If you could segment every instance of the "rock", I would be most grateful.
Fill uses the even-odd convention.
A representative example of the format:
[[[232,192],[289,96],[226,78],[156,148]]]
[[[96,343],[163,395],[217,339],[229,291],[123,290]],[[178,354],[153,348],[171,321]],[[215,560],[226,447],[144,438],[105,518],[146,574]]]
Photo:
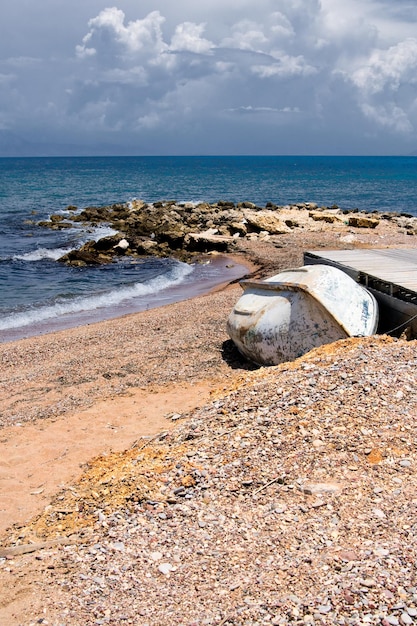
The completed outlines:
[[[248,226],[248,230],[255,230],[255,232],[266,231],[270,234],[283,234],[291,232],[291,230],[280,218],[276,212],[270,211],[261,211],[255,212],[249,211],[245,211],[245,218]]]
[[[129,246],[129,242],[120,235],[105,237],[97,241],[92,241],[88,242],[78,250],[73,250],[59,258],[58,260],[69,265],[77,266],[84,265],[99,265],[112,262],[113,258],[115,254],[124,254]],[[120,241],[125,241],[126,243],[119,247]]]
[[[232,235],[234,234],[238,234],[244,237],[247,233],[247,228],[245,224],[246,223],[231,222],[229,228]]]
[[[245,208],[253,210],[256,210],[257,207],[255,203],[247,201],[242,201],[244,202],[239,202],[237,205],[238,208]]]
[[[75,267],[80,267],[90,265],[98,265],[102,264],[106,262],[111,262],[111,257],[108,257],[105,262],[103,256],[99,257],[99,256],[87,251],[79,250],[74,250],[64,255],[58,259],[58,261]]]
[[[123,238],[123,235],[119,234],[102,238],[97,241],[92,241],[88,242],[83,246],[79,249],[84,251],[88,251],[92,253],[105,251],[108,252],[113,251],[116,246],[119,246],[122,241],[127,242],[121,246],[126,249],[129,245],[126,239]]]
[[[142,200],[138,199],[134,199],[128,203],[128,208],[132,211],[139,211],[144,208],[148,207],[147,203]]]
[[[235,206],[234,202],[230,201],[219,200],[217,203],[217,206],[221,207],[234,208]]]
[[[64,220],[64,216],[59,214],[52,214],[50,217],[50,221],[53,223],[58,223],[63,221]]]
[[[157,238],[158,242],[163,243],[167,243],[172,250],[176,250],[182,248],[184,242],[185,234],[182,230],[178,229],[168,230],[163,232],[159,234]]]
[[[363,216],[350,216],[348,219],[348,225],[358,228],[375,228],[379,223],[379,219],[370,218]]]
[[[156,241],[149,239],[142,238],[135,241],[135,251],[137,255],[142,256],[153,255],[157,256],[160,249]]]
[[[197,252],[206,252],[214,250],[221,252],[225,252],[235,245],[235,240],[233,237],[213,234],[209,231],[205,232],[199,233],[189,233],[184,240],[184,246],[188,251]]]
[[[320,212],[312,212],[311,211],[310,216],[314,221],[323,221],[327,223],[333,223],[343,221],[340,216],[334,213]]]
[[[129,242],[125,239],[121,239],[114,247],[114,249],[122,251],[126,251],[129,247]]]
[[[48,228],[52,230],[59,230],[67,228],[73,228],[73,224],[71,222],[65,221],[59,221],[55,222],[49,221],[42,221],[38,223],[38,226],[45,228]]]

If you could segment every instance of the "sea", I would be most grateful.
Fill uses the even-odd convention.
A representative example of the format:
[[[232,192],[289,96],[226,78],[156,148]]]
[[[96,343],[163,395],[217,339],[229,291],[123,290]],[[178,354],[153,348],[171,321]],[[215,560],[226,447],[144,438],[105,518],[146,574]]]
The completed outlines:
[[[121,258],[114,263],[97,267],[72,268],[57,262],[60,256],[92,239],[98,239],[115,231],[105,224],[94,229],[78,222],[69,230],[54,231],[38,225],[55,213],[67,214],[68,205],[82,209],[88,206],[102,206],[139,199],[146,201],[173,200],[180,202],[251,201],[262,207],[269,202],[281,205],[307,201],[323,206],[337,205],[341,208],[402,213],[417,216],[417,157],[301,156],[162,156],[142,157],[60,157],[0,158],[0,343],[106,319],[160,306],[206,292],[219,284],[237,279],[248,271],[244,266],[220,258],[207,263],[185,264],[172,259],[141,259]]]

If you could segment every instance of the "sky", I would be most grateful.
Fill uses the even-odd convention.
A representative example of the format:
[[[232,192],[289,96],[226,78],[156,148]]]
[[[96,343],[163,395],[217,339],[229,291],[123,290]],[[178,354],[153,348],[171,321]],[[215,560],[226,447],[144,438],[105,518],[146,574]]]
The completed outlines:
[[[376,154],[408,154],[417,151],[417,0],[205,0],[139,0],[57,0],[2,0],[0,27],[0,154],[135,154],[139,155],[224,154]]]

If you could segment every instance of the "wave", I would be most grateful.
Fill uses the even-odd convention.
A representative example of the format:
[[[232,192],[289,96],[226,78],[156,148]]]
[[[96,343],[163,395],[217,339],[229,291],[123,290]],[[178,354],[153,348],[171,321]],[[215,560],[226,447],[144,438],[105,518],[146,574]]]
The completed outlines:
[[[66,315],[76,314],[104,308],[113,307],[137,298],[157,294],[171,287],[181,284],[187,276],[194,271],[194,267],[179,262],[168,272],[145,283],[138,283],[103,293],[89,296],[79,296],[66,300],[58,300],[50,305],[33,308],[9,315],[0,320],[0,330],[14,329],[39,323]]]
[[[18,260],[28,262],[34,262],[47,259],[52,260],[57,260],[74,249],[74,246],[65,248],[61,247],[57,248],[39,248],[23,254],[18,254],[11,256],[12,260]],[[79,238],[77,246],[82,245],[91,240],[97,241],[105,237],[117,234],[117,231],[110,227],[104,225],[102,226],[92,227],[87,230],[75,229],[70,229],[69,232],[77,234]]]
[[[88,230],[86,234],[85,241],[93,239],[96,241],[105,237],[116,235],[118,231],[109,226],[105,225],[99,225],[101,226],[92,227]]]
[[[37,261],[45,259],[57,260],[65,254],[71,251],[72,248],[59,248],[53,249],[39,248],[33,251],[20,255],[15,255],[11,258],[14,260],[33,261]]]

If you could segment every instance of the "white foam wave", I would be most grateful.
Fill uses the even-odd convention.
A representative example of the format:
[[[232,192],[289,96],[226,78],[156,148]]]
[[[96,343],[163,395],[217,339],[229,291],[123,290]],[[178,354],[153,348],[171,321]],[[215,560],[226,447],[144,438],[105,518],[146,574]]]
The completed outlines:
[[[65,254],[70,252],[71,248],[66,249],[64,248],[48,249],[44,248],[40,248],[25,254],[21,255],[13,255],[13,260],[33,261],[37,261],[45,259],[57,260]]]
[[[178,264],[168,273],[153,279],[146,283],[136,283],[130,286],[117,289],[101,294],[85,297],[77,297],[70,300],[57,302],[53,304],[10,315],[0,320],[0,330],[5,330],[22,327],[42,322],[66,315],[75,314],[87,311],[93,311],[97,309],[116,306],[130,300],[159,293],[168,288],[179,284],[194,270],[191,266],[184,264]]]
[[[74,246],[66,248],[53,248],[49,249],[45,248],[39,248],[30,252],[20,255],[13,255],[12,260],[20,260],[28,262],[32,262],[42,260],[44,259],[57,260],[74,249]],[[88,241],[92,240],[97,241],[105,237],[114,235],[119,232],[108,226],[104,226],[93,227],[86,231],[78,229],[69,229],[70,234],[75,232],[79,236],[79,241],[78,245],[82,245]]]
[[[99,225],[101,226],[94,227],[86,233],[86,240],[91,240],[92,237],[96,241],[105,237],[116,235],[118,231],[106,225]]]

